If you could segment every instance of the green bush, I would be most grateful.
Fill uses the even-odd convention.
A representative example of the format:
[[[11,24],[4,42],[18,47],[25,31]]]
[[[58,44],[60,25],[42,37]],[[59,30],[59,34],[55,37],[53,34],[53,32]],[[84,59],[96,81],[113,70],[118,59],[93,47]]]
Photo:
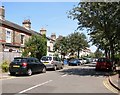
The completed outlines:
[[[8,72],[9,66],[9,62],[5,61],[1,64],[2,72]]]

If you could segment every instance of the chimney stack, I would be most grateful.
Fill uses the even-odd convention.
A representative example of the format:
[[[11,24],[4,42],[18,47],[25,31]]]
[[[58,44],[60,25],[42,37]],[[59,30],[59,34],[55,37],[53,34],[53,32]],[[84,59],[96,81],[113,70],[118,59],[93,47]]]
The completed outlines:
[[[4,6],[1,6],[0,9],[0,19],[3,20],[5,19],[5,11]]]
[[[46,29],[42,28],[40,30],[40,34],[47,36],[46,35]]]
[[[51,34],[51,39],[56,40],[56,34],[54,33]]]
[[[31,29],[31,23],[29,19],[28,20],[24,20],[22,24],[24,25],[22,26],[29,30]]]

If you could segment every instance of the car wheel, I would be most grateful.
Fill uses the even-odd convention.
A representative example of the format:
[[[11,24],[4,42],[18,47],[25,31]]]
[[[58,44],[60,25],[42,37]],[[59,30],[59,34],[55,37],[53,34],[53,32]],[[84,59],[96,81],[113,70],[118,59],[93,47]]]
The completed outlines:
[[[76,66],[80,65],[78,64],[77,62]]]
[[[63,66],[62,64],[61,69],[63,69],[64,65]]]
[[[29,70],[28,68],[27,73],[30,77],[32,74],[32,70],[30,69]]]
[[[14,72],[10,72],[10,75],[13,76],[16,74]]]
[[[57,70],[57,66],[54,66],[53,70],[54,69],[55,72]]]
[[[42,70],[42,73],[46,73],[46,68],[45,66]]]

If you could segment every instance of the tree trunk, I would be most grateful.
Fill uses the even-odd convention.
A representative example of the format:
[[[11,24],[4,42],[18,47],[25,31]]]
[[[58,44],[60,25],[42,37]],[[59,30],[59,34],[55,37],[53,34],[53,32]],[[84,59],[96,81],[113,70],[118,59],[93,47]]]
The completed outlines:
[[[105,57],[108,58],[108,51],[109,50],[105,49]]]
[[[110,45],[111,57],[111,59],[114,60],[115,56],[114,57],[115,54],[114,47],[112,43]]]
[[[79,57],[80,49],[79,51],[78,49],[78,59]]]

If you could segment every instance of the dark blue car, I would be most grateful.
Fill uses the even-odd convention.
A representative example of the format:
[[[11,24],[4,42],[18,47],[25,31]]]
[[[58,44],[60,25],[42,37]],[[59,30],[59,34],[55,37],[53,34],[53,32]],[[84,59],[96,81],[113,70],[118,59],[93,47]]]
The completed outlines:
[[[80,59],[70,59],[68,64],[69,66],[74,65],[78,66],[79,65],[82,63],[78,60]]]

